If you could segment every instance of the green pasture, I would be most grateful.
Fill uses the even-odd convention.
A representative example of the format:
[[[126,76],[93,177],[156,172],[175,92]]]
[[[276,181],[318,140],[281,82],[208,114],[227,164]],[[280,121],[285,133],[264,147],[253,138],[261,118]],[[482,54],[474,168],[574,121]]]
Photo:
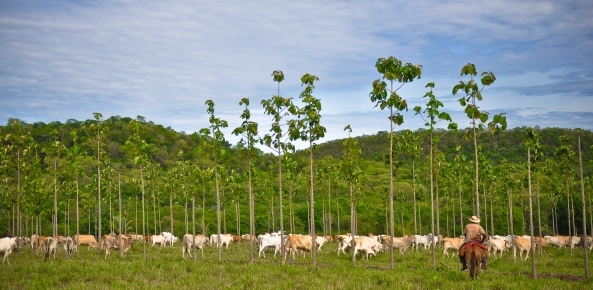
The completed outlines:
[[[223,261],[219,263],[216,248],[206,246],[203,259],[199,252],[196,260],[181,258],[181,246],[178,242],[173,248],[147,247],[147,260],[143,255],[143,243],[136,243],[123,259],[119,257],[119,252],[115,250],[107,260],[95,250],[90,252],[84,247],[70,259],[66,259],[62,248],[56,258],[45,262],[43,256],[32,253],[29,245],[10,256],[10,265],[3,264],[0,289],[205,289],[423,289],[593,289],[593,282],[584,279],[583,249],[576,249],[571,257],[568,249],[547,248],[542,256],[537,254],[537,269],[541,276],[534,281],[531,277],[531,261],[513,261],[512,253],[507,252],[500,258],[491,258],[488,270],[481,272],[478,280],[471,280],[467,272],[461,272],[457,257],[443,257],[441,249],[437,248],[437,268],[432,270],[430,251],[421,250],[414,252],[409,249],[405,254],[394,253],[395,269],[389,270],[389,253],[379,255],[368,260],[358,259],[353,267],[350,256],[337,255],[337,242],[324,244],[317,256],[317,266],[312,266],[310,256],[297,258],[296,262],[289,257],[285,265],[281,265],[279,255],[274,260],[272,251],[266,251],[267,258],[256,258],[254,264],[249,263],[249,244],[234,244],[222,253]]]

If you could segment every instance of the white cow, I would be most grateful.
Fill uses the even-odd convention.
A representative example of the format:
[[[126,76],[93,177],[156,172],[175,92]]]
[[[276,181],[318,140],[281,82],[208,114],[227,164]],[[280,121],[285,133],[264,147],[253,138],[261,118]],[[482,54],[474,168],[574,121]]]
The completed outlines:
[[[367,260],[370,255],[376,256],[376,252],[381,250],[383,245],[377,241],[378,240],[374,237],[370,237],[365,236],[358,238],[355,239],[355,244],[354,255],[356,255],[358,251],[362,251],[365,252],[365,256]]]
[[[58,246],[58,238],[51,237],[47,237],[44,241],[42,246],[45,253],[45,260],[47,261],[51,256],[51,254],[53,254],[55,259],[56,255]]]
[[[151,238],[152,247],[154,247],[155,244],[159,244],[161,247],[164,246],[166,240],[164,236],[160,235],[152,235]]]
[[[63,245],[65,251],[66,257],[71,257],[72,252],[74,249],[74,244],[73,239],[69,236],[67,237],[65,237]]]
[[[5,261],[9,264],[8,257],[12,252],[13,247],[17,246],[16,245],[16,238],[7,238],[9,237],[0,239],[0,253],[3,253],[3,265]]]
[[[414,239],[413,240],[416,251],[418,251],[418,245],[423,245],[425,250],[430,248],[431,243],[432,245],[433,239],[433,235],[431,234],[427,234],[429,235],[414,235]]]
[[[277,252],[281,251],[281,236],[276,233],[268,234],[266,233],[260,237],[258,258],[259,257],[260,257],[263,252],[264,259],[265,258],[265,254],[264,250],[267,248],[274,248],[274,257],[275,259]]]
[[[502,256],[502,252],[507,248],[509,248],[513,246],[506,240],[501,240],[490,237],[489,239],[490,245],[489,250],[492,249],[494,257],[496,257],[497,252],[498,253],[500,258]]]
[[[190,258],[193,258],[191,254],[191,249],[193,248],[197,248],[201,250],[202,256],[204,259],[203,248],[204,245],[208,245],[209,241],[207,237],[203,235],[196,235],[195,237],[191,234],[187,234],[183,236],[182,249],[182,255],[183,259],[186,252],[189,254]]]
[[[324,243],[328,242],[327,238],[322,236],[316,236],[316,245],[318,245],[318,251],[320,251],[322,246],[323,246]]]
[[[161,235],[162,236],[165,238],[164,245],[173,245],[173,237],[174,237],[172,233],[168,232],[162,232]]]
[[[566,244],[562,238],[563,237],[557,236],[545,236],[543,237],[547,240],[547,244],[555,246],[559,248],[565,247]]]
[[[212,234],[210,238],[210,242],[218,247],[226,246],[225,247],[227,250],[228,248],[228,247],[233,240],[231,234],[221,234],[220,237],[220,242],[218,239],[219,234]]]

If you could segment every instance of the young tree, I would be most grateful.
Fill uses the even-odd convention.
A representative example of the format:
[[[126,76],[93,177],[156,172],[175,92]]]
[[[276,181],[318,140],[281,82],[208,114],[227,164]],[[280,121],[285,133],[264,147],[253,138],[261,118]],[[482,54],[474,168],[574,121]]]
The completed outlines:
[[[587,247],[587,241],[586,243],[587,235],[586,214],[585,191],[584,187],[583,170],[582,158],[581,145],[581,135],[583,134],[583,130],[580,128],[575,129],[577,134],[578,146],[578,150],[580,181],[581,188],[582,206],[582,217],[583,231],[582,238],[584,242],[583,245],[584,252],[585,274],[585,278],[589,278],[588,254]]]
[[[572,245],[572,238],[575,229],[571,225],[571,207],[570,202],[571,198],[570,187],[571,181],[573,174],[573,167],[572,163],[575,157],[575,154],[570,145],[570,136],[565,135],[558,137],[562,144],[556,148],[555,155],[559,156],[561,160],[558,167],[564,179],[566,187],[567,205],[568,228],[569,242]],[[571,245],[570,250],[572,256],[573,248]]]
[[[222,262],[222,249],[220,241],[221,239],[221,201],[219,179],[219,173],[218,169],[219,165],[219,156],[223,156],[226,154],[226,150],[220,146],[225,143],[224,135],[221,129],[228,127],[228,122],[214,116],[214,109],[215,105],[212,100],[208,100],[204,103],[208,106],[207,111],[209,117],[210,127],[201,129],[200,132],[205,135],[211,134],[211,140],[213,148],[214,174],[217,204],[217,213],[218,247],[218,258],[219,262]]]
[[[240,145],[241,143],[244,149],[243,151],[247,159],[248,190],[249,206],[249,219],[250,237],[255,237],[255,214],[254,210],[255,206],[253,194],[252,171],[252,160],[257,154],[254,144],[257,140],[258,132],[258,125],[256,122],[250,121],[250,112],[248,108],[249,104],[249,98],[243,98],[239,103],[239,105],[245,105],[245,109],[241,115],[241,119],[243,119],[241,126],[236,128],[233,132],[234,135],[241,135]],[[253,238],[250,238],[250,264],[254,263],[253,250],[254,245]],[[283,230],[282,213],[281,209],[281,231]],[[279,196],[282,196],[281,192]]]
[[[403,65],[402,61],[392,56],[385,58],[379,58],[375,65],[378,72],[382,75],[381,79],[376,79],[372,84],[372,90],[369,95],[372,102],[375,103],[375,107],[379,106],[381,110],[389,108],[390,132],[389,138],[390,142],[389,151],[390,175],[389,207],[390,215],[390,230],[389,234],[393,240],[394,234],[393,194],[393,139],[394,125],[401,125],[404,121],[403,115],[400,112],[407,109],[407,102],[396,93],[404,84],[420,78],[422,71],[422,66],[409,63]],[[394,262],[393,247],[391,247],[390,256],[390,268],[394,269]],[[394,88],[394,82],[399,82],[401,86]],[[384,80],[389,81],[389,86]]]
[[[435,168],[433,164],[433,149],[439,141],[440,136],[434,136],[435,125],[442,121],[449,121],[448,129],[453,130],[457,130],[457,124],[453,122],[449,114],[445,112],[440,112],[439,108],[443,107],[443,103],[436,99],[436,97],[432,91],[436,87],[434,83],[430,82],[425,87],[431,89],[423,96],[428,99],[428,101],[424,110],[423,110],[421,106],[417,106],[413,109],[425,122],[425,126],[428,126],[430,149],[430,165],[429,163],[430,176],[431,212],[431,233],[435,234],[434,209],[434,170]],[[433,268],[436,268],[436,260],[435,247],[432,247],[432,260]]]
[[[356,210],[356,205],[354,191],[355,184],[358,183],[359,179],[362,174],[362,170],[359,165],[361,149],[358,145],[358,142],[350,137],[350,133],[353,132],[349,124],[344,129],[344,131],[348,130],[348,138],[343,141],[344,152],[340,168],[341,175],[345,178],[348,183],[350,196],[351,216],[351,233],[352,237],[351,244],[353,250],[355,247],[355,242],[356,228],[355,224]],[[354,251],[352,251],[352,263],[354,264],[356,259]]]
[[[414,218],[414,235],[418,234],[417,217],[417,209],[416,186],[416,164],[419,159],[423,149],[421,136],[415,136],[411,130],[405,130],[403,134],[403,138],[405,143],[404,147],[407,152],[412,158],[412,186],[413,196]]]
[[[535,242],[533,222],[532,190],[531,179],[531,166],[534,161],[540,156],[540,147],[538,138],[536,132],[534,132],[533,128],[529,127],[525,130],[526,137],[525,144],[527,148],[527,175],[528,181],[529,203],[530,230],[531,239],[532,267],[532,278],[535,279],[536,277],[535,252]]]
[[[277,157],[278,171],[278,190],[280,207],[280,230],[284,235],[283,208],[282,169],[282,157],[284,152],[289,151],[294,151],[294,147],[288,140],[288,132],[283,131],[281,123],[287,115],[296,115],[296,108],[290,98],[284,98],[280,96],[279,89],[280,84],[284,79],[283,71],[277,70],[272,73],[274,81],[278,83],[278,94],[271,97],[271,99],[261,101],[261,103],[264,109],[264,113],[272,117],[271,134],[267,134],[259,141],[274,151]],[[286,256],[285,254],[284,239],[281,239],[281,248],[282,264],[284,264]]]
[[[460,89],[466,94],[458,100],[461,106],[465,107],[465,112],[470,119],[472,127],[465,133],[468,140],[472,135],[475,155],[475,187],[476,201],[475,215],[479,215],[480,211],[479,206],[479,172],[478,151],[477,136],[486,129],[485,125],[489,118],[489,113],[480,109],[475,102],[482,100],[482,92],[485,87],[493,84],[496,79],[495,75],[491,72],[482,72],[481,79],[482,88],[474,81],[474,76],[478,75],[474,64],[468,63],[461,70],[461,75],[470,75],[470,81],[466,82],[462,81],[455,85],[452,92],[455,96]],[[504,113],[493,116],[493,120],[487,124],[487,129],[492,133],[499,129],[505,130],[507,125]]]
[[[146,225],[145,202],[145,183],[143,169],[148,161],[148,153],[150,149],[150,145],[146,143],[146,141],[141,138],[140,133],[143,127],[142,117],[138,115],[137,119],[130,121],[130,127],[134,134],[130,136],[124,145],[124,150],[129,152],[129,153],[133,158],[135,164],[139,167],[140,175],[140,180],[142,204],[142,237],[146,236]],[[143,243],[143,251],[144,259],[147,259],[146,248],[146,243]]]
[[[309,202],[310,212],[310,224],[309,228],[312,238],[312,253],[313,265],[316,266],[316,237],[314,211],[314,180],[313,153],[315,142],[325,136],[326,128],[320,124],[321,117],[320,112],[322,108],[320,99],[315,98],[312,94],[314,87],[314,83],[319,80],[316,76],[306,73],[301,78],[302,85],[307,85],[301,93],[299,97],[304,105],[301,109],[300,107],[297,114],[299,117],[298,126],[293,126],[290,131],[290,136],[292,140],[300,139],[309,143],[309,186],[310,198]]]

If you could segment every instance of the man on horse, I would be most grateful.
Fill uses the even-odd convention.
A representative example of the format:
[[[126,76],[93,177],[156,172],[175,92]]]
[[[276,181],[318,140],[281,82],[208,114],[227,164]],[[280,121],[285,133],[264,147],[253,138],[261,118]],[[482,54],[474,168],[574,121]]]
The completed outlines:
[[[460,246],[459,251],[459,257],[462,264],[462,271],[468,269],[468,267],[465,261],[464,250],[465,245],[470,242],[475,241],[474,238],[478,236],[482,238],[477,242],[484,243],[487,239],[487,235],[483,228],[479,224],[480,220],[477,216],[473,216],[469,219],[471,223],[466,225],[463,231],[464,239],[464,243]],[[487,270],[487,261],[488,259],[486,255],[482,258],[482,269]]]

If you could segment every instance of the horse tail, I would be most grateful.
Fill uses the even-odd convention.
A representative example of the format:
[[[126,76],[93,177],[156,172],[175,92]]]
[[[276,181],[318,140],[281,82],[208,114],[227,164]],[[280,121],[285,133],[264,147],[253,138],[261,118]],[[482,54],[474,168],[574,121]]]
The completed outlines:
[[[474,248],[475,247],[472,247],[470,253],[470,263],[469,268],[470,276],[471,278],[475,278],[477,275],[477,271],[479,271],[479,269],[477,269],[477,261],[476,252]]]

